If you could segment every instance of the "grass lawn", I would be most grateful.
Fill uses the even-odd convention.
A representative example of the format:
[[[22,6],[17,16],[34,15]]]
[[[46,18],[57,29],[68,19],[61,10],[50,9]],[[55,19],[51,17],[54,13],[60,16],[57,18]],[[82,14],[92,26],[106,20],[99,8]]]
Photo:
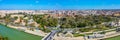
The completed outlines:
[[[108,38],[105,40],[120,40],[120,36],[115,36],[117,37]]]
[[[75,37],[84,36],[86,36],[84,35],[86,34],[80,34],[76,33],[72,35]],[[87,34],[86,35],[92,35],[94,33],[89,33]]]

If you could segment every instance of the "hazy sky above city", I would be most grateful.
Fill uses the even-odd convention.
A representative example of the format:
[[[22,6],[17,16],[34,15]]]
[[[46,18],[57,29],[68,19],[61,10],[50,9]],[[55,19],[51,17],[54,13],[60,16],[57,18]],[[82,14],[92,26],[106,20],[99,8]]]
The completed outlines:
[[[0,0],[0,9],[120,9],[120,0]]]

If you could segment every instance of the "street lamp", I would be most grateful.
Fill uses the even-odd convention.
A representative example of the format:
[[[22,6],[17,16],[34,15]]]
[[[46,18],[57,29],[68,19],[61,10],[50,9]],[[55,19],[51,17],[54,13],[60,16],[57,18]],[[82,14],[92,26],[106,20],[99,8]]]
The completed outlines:
[[[87,36],[85,32],[84,34],[84,40],[86,40],[86,36]]]

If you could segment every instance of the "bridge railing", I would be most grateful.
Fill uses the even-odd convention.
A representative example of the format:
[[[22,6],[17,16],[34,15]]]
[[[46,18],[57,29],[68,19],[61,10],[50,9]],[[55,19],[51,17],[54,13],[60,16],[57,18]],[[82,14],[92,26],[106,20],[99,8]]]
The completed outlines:
[[[44,39],[50,35],[50,33],[49,33],[43,38],[42,39],[42,40],[46,40]]]

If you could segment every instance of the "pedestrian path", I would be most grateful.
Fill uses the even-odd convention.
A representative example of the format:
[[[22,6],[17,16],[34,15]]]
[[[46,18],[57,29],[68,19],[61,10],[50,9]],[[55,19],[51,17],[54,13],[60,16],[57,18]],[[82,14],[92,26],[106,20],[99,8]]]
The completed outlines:
[[[106,33],[105,37],[101,38],[98,39],[104,39],[113,37],[118,36],[120,35],[120,33],[115,31],[110,32]]]

